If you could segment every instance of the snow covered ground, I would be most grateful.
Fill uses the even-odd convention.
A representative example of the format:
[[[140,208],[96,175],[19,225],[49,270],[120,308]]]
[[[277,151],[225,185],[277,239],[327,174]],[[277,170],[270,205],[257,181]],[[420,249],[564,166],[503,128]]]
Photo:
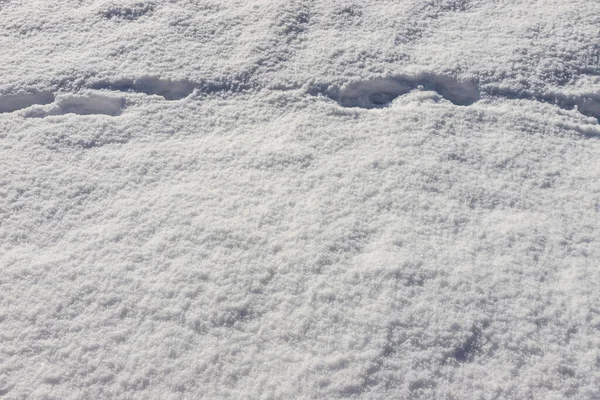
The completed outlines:
[[[4,0],[0,2],[0,397],[8,399],[384,398],[395,399],[600,399],[600,2],[588,0],[390,0],[363,2],[348,0]]]

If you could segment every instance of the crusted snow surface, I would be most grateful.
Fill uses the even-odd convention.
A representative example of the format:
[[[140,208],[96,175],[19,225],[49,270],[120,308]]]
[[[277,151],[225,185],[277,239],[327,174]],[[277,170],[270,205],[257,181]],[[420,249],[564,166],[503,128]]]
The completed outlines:
[[[332,0],[126,0],[11,0],[0,2],[0,388],[2,399],[382,398],[397,399],[600,399],[600,2],[585,0],[403,0],[367,2]]]

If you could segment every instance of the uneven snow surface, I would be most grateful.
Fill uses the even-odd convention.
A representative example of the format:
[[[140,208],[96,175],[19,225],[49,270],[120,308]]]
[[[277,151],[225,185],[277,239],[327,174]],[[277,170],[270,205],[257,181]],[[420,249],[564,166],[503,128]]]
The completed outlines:
[[[600,399],[600,2],[594,0],[170,0],[0,0],[0,397],[8,399],[336,399]]]

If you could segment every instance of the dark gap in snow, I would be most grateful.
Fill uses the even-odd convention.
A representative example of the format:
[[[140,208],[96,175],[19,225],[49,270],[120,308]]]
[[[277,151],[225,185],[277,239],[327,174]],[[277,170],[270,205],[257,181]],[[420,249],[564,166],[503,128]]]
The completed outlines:
[[[52,103],[55,98],[51,92],[43,91],[39,92],[18,94],[0,96],[0,113],[8,113],[27,108],[34,105],[44,105]]]

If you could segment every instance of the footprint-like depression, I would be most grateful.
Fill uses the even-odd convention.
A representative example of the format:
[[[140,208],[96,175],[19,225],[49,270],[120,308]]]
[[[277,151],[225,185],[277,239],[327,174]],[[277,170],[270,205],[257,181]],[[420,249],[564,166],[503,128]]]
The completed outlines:
[[[463,106],[471,105],[480,99],[481,95],[478,85],[474,82],[459,80],[449,76],[430,74],[424,74],[415,76],[399,76],[359,81],[347,84],[336,90],[331,91],[326,94],[344,107],[357,107],[369,109],[387,107],[398,97],[418,88],[425,90],[437,92],[440,96],[456,105]]]

